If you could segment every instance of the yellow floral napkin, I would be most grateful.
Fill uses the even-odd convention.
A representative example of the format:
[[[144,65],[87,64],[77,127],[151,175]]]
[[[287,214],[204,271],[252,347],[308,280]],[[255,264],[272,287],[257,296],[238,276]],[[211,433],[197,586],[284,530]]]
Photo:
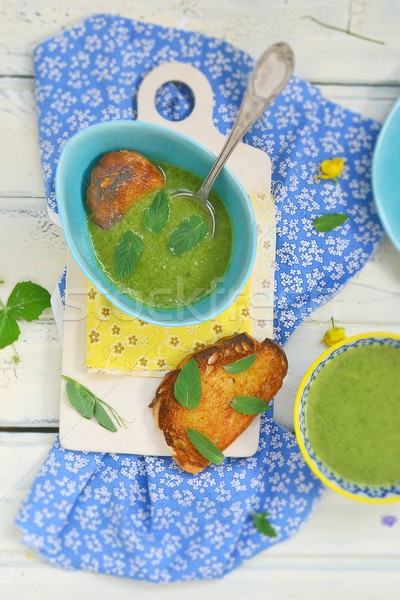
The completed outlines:
[[[181,327],[164,327],[152,325],[123,313],[104,298],[98,290],[89,282],[88,287],[87,318],[87,342],[86,365],[90,371],[125,372],[140,375],[154,375],[158,372],[162,373],[176,367],[185,355],[213,343],[221,337],[245,331],[260,339],[272,335],[273,287],[275,245],[275,231],[274,208],[272,199],[264,195],[254,195],[251,199],[258,226],[258,245],[255,266],[249,281],[235,303],[213,320],[196,325]],[[258,318],[258,312],[262,318]]]

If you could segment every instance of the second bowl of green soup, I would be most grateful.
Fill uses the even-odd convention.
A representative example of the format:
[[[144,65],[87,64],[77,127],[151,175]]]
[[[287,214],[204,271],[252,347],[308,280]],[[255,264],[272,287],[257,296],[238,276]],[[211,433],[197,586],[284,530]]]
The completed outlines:
[[[194,201],[173,196],[181,190],[197,190],[216,158],[201,145],[186,137],[164,127],[137,121],[114,121],[87,127],[68,141],[61,155],[56,175],[56,196],[62,224],[70,251],[83,272],[107,299],[126,313],[150,323],[167,326],[190,325],[214,318],[235,301],[250,275],[254,263],[257,243],[255,218],[248,195],[234,175],[225,167],[218,178],[210,197],[216,216],[216,230],[214,238],[210,233],[204,209]],[[95,219],[87,207],[87,196],[93,170],[105,154],[122,150],[135,151],[147,158],[162,174],[165,184],[144,194],[110,225],[105,219]]]
[[[315,474],[329,487],[347,497],[366,502],[378,503],[400,501],[400,464],[398,459],[400,451],[400,335],[385,333],[370,333],[345,339],[324,352],[311,366],[303,378],[296,397],[294,421],[297,439],[304,457]]]

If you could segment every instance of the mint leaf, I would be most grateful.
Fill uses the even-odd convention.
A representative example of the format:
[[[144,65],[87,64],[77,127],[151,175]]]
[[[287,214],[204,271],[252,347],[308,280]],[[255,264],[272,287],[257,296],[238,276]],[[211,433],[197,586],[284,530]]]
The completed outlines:
[[[252,354],[243,358],[231,363],[224,366],[225,371],[230,374],[238,374],[243,372],[249,369],[253,365],[255,361],[259,354]]]
[[[191,410],[195,409],[198,405],[201,399],[202,389],[200,371],[195,359],[191,358],[181,369],[174,385],[174,394],[176,399],[182,406]]]
[[[159,190],[156,195],[150,206],[146,210],[144,214],[144,219],[143,223],[145,228],[151,232],[158,233],[163,229],[168,220],[170,204],[169,199],[164,190]]]
[[[181,254],[189,251],[196,247],[208,234],[208,225],[202,216],[194,216],[183,221],[181,225],[173,232],[169,242],[169,249],[174,254]]]
[[[212,463],[219,464],[223,462],[225,458],[224,454],[222,453],[208,437],[196,430],[188,428],[186,432],[190,441],[200,454],[210,462]]]
[[[117,428],[104,408],[101,403],[97,401],[94,407],[94,416],[98,423],[106,429],[112,432],[116,432]]]
[[[90,419],[93,415],[96,401],[94,395],[86,388],[74,380],[68,379],[66,386],[67,395],[70,402],[73,407],[85,418]]]
[[[313,225],[316,231],[323,233],[330,231],[340,226],[350,218],[346,215],[341,213],[330,213],[317,218],[313,220]]]
[[[252,515],[253,522],[258,531],[262,534],[269,537],[278,537],[277,533],[270,523],[268,519],[269,513],[256,513]]]
[[[13,317],[23,319],[30,321],[37,319],[43,311],[45,309],[50,307],[50,294],[45,288],[30,281],[22,282],[16,284],[9,297],[7,303],[7,310]]]
[[[143,251],[143,241],[139,236],[131,231],[127,231],[122,234],[116,247],[115,254],[115,272],[118,280],[123,281],[127,279],[131,275],[138,260]]]
[[[0,350],[11,344],[18,339],[20,333],[20,329],[16,320],[12,314],[6,309],[0,309]]]
[[[235,411],[243,414],[248,415],[261,414],[269,410],[271,406],[263,400],[259,398],[255,397],[241,396],[235,396],[234,400],[230,405]]]

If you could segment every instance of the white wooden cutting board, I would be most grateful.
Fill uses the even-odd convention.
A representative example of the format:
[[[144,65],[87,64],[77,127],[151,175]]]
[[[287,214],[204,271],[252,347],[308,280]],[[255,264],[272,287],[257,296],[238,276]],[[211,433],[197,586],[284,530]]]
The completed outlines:
[[[65,381],[61,382],[60,439],[63,446],[73,450],[94,451],[149,455],[172,455],[171,449],[166,445],[163,434],[156,427],[151,411],[148,406],[160,381],[160,377],[138,376],[131,373],[119,374],[89,373],[86,368],[86,317],[87,280],[69,254],[68,260],[62,372],[83,384],[111,405],[130,423],[127,429],[119,429],[116,433],[112,433],[99,426],[95,420],[84,419],[69,403],[65,390]],[[197,69],[182,63],[166,63],[153,70],[143,81],[138,93],[138,119],[162,125],[186,135],[207,147],[213,154],[218,154],[226,139],[213,127],[213,94],[207,79]],[[269,157],[262,151],[241,143],[228,161],[228,165],[241,182],[249,195],[258,194],[270,195],[271,170]],[[154,99],[158,88],[168,81],[181,81],[191,88],[194,95],[195,104],[192,113],[184,121],[168,121],[161,117],[155,108]],[[225,451],[226,456],[244,457],[253,455],[257,451],[259,436],[259,418]],[[263,302],[263,317],[267,322],[265,336],[272,336],[273,298],[269,298],[268,306]],[[275,222],[273,216],[266,236],[274,249],[275,243]]]

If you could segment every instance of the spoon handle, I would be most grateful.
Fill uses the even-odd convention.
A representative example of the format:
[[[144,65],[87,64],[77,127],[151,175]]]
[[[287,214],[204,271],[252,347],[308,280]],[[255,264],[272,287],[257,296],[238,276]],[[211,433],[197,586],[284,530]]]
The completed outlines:
[[[215,180],[229,157],[244,135],[254,122],[281,92],[289,80],[294,68],[294,55],[292,49],[284,42],[274,44],[267,49],[258,60],[250,77],[249,83],[245,93],[243,101],[233,128],[211,170],[198,192],[205,198],[207,198]]]

